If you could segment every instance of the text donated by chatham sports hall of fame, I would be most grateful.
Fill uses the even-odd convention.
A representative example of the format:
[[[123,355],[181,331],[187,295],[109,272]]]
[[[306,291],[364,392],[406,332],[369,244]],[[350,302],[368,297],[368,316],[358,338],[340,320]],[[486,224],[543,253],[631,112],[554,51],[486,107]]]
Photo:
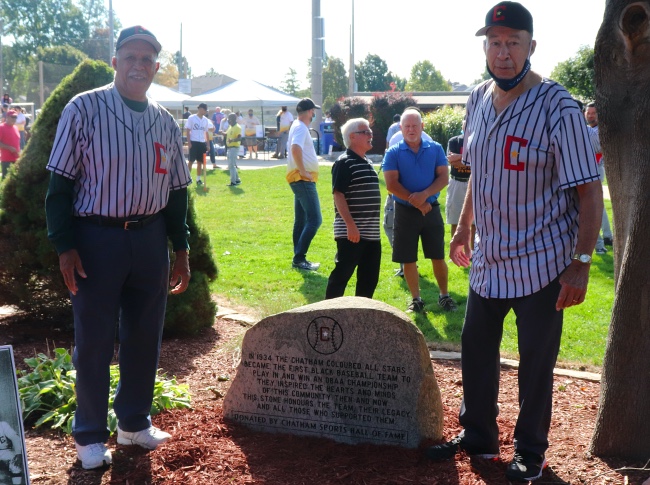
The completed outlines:
[[[410,372],[402,365],[393,365],[382,357],[382,362],[349,358],[356,353],[345,352],[346,357],[337,359],[337,353],[343,346],[345,337],[343,327],[331,317],[319,317],[312,320],[306,328],[306,339],[314,353],[309,356],[295,350],[288,350],[284,353],[273,353],[266,351],[249,351],[244,355],[238,372],[247,372],[249,385],[242,393],[239,409],[231,414],[231,418],[255,427],[294,430],[299,433],[402,444],[408,441],[408,421],[414,418],[402,403],[405,397],[413,392]]]

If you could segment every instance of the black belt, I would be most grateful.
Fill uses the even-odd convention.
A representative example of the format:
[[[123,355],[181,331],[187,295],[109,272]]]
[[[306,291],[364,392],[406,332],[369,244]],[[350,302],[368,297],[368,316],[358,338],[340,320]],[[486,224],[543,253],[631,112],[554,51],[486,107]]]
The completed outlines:
[[[461,182],[468,182],[469,178],[458,177],[450,174],[450,177],[454,180]]]
[[[101,226],[110,227],[119,227],[125,230],[139,230],[149,225],[154,222],[160,217],[161,213],[159,212],[155,214],[147,216],[134,216],[130,218],[113,218],[94,215],[83,217],[77,217],[77,219],[86,222]]]

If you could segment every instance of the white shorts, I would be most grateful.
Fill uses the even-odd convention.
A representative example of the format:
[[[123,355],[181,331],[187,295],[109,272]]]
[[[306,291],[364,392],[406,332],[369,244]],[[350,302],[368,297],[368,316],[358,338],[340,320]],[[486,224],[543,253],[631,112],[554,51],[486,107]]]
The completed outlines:
[[[445,211],[446,221],[447,224],[458,224],[468,186],[468,182],[458,181],[450,178],[447,190]]]

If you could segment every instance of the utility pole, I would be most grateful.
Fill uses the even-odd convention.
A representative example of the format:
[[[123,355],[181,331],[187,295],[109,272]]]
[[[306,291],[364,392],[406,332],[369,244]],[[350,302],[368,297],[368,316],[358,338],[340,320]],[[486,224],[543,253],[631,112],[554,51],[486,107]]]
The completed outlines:
[[[348,96],[352,97],[355,91],[355,86],[356,82],[355,78],[354,39],[354,0],[352,0],[352,19],[350,29],[350,45],[349,68],[349,79]]]
[[[109,57],[108,55],[109,64],[110,66],[112,58],[114,54],[114,20],[112,4],[112,0],[109,0],[109,27],[108,25],[109,31],[108,33],[109,37]]]
[[[320,13],[320,0],[312,0],[312,62],[311,66],[312,70],[311,85],[311,97],[315,104],[322,106],[322,75],[324,52],[324,20]],[[318,129],[322,120],[322,110],[316,110],[316,116],[312,124],[313,129]]]

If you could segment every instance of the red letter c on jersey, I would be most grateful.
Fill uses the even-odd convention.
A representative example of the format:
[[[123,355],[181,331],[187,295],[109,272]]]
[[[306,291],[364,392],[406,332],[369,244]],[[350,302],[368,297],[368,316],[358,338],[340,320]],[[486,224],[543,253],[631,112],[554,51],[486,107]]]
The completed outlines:
[[[528,145],[528,140],[508,135],[507,134],[504,150],[504,168],[510,170],[523,171],[526,164],[518,159],[519,153],[518,148],[524,148]],[[519,145],[514,147],[513,144]]]
[[[167,158],[165,148],[161,143],[156,142],[154,143],[155,155],[156,158],[155,163],[155,173],[160,174],[167,174],[167,168],[166,170],[167,162]]]

